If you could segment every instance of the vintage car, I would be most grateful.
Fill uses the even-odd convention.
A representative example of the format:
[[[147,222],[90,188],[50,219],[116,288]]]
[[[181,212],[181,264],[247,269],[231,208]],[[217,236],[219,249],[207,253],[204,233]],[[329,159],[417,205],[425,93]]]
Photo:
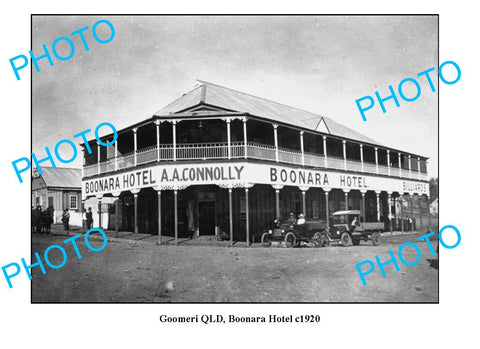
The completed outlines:
[[[346,211],[338,211],[332,214],[333,221],[333,225],[328,232],[323,240],[324,246],[328,245],[332,241],[340,241],[342,245],[347,246],[352,245],[359,245],[360,241],[362,240],[366,241],[371,240],[372,244],[376,246],[380,244],[380,233],[384,231],[384,222],[361,222],[361,212],[358,210],[348,210]],[[358,223],[352,225],[355,217],[357,222]]]
[[[261,239],[262,246],[267,247],[271,246],[272,241],[283,241],[288,248],[301,246],[302,242],[307,243],[311,243],[316,247],[320,247],[324,245],[324,233],[326,225],[326,221],[315,219],[311,219],[302,224],[296,224],[296,222],[280,221],[274,220],[272,228],[263,232]]]

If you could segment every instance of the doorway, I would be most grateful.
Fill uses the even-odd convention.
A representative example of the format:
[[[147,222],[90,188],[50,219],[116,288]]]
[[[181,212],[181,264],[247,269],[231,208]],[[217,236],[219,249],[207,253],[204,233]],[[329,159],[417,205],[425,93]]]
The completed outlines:
[[[216,221],[215,212],[216,214],[215,207],[215,201],[200,201],[198,204],[199,228],[199,235],[215,235],[215,225]]]

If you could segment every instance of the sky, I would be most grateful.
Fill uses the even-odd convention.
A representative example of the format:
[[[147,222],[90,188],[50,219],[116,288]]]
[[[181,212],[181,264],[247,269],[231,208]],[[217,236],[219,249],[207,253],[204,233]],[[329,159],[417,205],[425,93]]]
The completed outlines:
[[[46,59],[39,60],[40,72],[32,71],[32,149],[39,159],[46,155],[44,148],[54,149],[56,143],[87,129],[93,130],[102,122],[111,122],[118,130],[148,117],[189,90],[197,79],[203,80],[326,116],[386,146],[429,157],[428,170],[430,176],[438,176],[438,88],[438,31],[437,16],[130,16],[34,16],[32,22],[32,52],[40,56],[43,43],[50,49],[54,40],[63,36],[70,38],[76,47],[73,57],[66,61],[55,60],[51,67]],[[387,97],[389,84],[397,91],[399,82],[408,77],[417,79],[421,87],[420,97],[415,102],[405,102],[398,94],[400,108],[391,100],[385,102],[387,112],[383,114],[378,104],[366,112],[367,122],[363,121],[355,103],[356,99],[379,92],[381,96]],[[113,40],[105,44],[97,43],[92,36],[92,25],[100,19],[108,19],[116,29]],[[426,79],[416,75],[432,67],[436,70],[431,75],[437,92],[432,92]],[[79,36],[70,33],[86,26],[85,38],[90,49],[86,51]],[[107,39],[111,33],[106,25],[98,25],[97,32],[100,38]],[[68,45],[62,41],[57,47],[59,54],[68,56]],[[416,90],[406,83],[403,93],[414,97]],[[65,166],[81,167],[80,154],[75,161]],[[66,146],[59,149],[66,159],[71,153]]]

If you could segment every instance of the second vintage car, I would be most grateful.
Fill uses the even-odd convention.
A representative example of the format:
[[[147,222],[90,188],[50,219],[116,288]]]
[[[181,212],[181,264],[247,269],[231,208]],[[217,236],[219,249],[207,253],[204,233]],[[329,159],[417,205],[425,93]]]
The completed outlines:
[[[384,222],[361,222],[361,212],[358,210],[348,210],[346,211],[338,211],[332,214],[333,222],[333,227],[330,228],[329,232],[325,234],[325,238],[323,240],[323,245],[326,246],[332,241],[340,241],[342,245],[347,246],[352,245],[359,245],[361,240],[367,241],[371,240],[372,244],[376,246],[380,244],[380,235],[384,230]]]

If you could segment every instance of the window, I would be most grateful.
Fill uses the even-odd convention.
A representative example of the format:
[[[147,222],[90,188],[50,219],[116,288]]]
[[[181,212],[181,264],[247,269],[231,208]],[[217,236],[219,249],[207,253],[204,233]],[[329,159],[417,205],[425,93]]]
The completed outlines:
[[[73,210],[77,210],[78,206],[77,205],[77,195],[70,195],[70,209]]]
[[[35,205],[38,206],[42,206],[42,197],[40,196],[36,196],[35,199]]]
[[[320,205],[319,202],[320,201],[314,200],[312,202],[312,210],[313,210],[312,214],[312,218],[319,218]]]

